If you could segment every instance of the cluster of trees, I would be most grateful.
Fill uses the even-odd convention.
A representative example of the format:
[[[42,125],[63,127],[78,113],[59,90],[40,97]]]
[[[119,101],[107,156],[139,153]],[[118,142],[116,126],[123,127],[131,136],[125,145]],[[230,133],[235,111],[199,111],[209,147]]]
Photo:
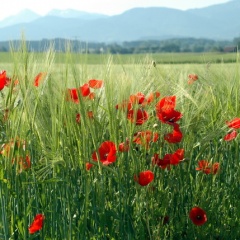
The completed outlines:
[[[115,43],[92,43],[82,42],[78,40],[55,39],[51,40],[47,39],[44,39],[40,41],[26,41],[29,51],[41,52],[46,50],[49,46],[53,46],[56,51],[63,52],[70,47],[72,52],[79,52],[83,53],[85,52],[98,54],[102,53],[106,53],[117,54],[115,53],[124,54],[150,53],[171,52],[215,52],[236,51],[240,46],[240,37],[234,39],[231,41],[219,41],[207,39],[185,38],[181,38],[162,40],[142,40],[129,42]],[[0,51],[5,52],[10,51],[11,48],[17,48],[21,45],[21,41],[14,41],[10,43],[8,42],[0,42]]]
[[[110,45],[109,48],[110,52],[115,53],[119,52],[120,53],[144,53],[167,52],[203,52],[216,51],[220,52],[224,51],[225,46],[233,44],[229,41],[217,41],[206,39],[183,38],[178,38],[176,39],[170,39],[158,41],[154,40],[148,41],[123,42],[121,45],[119,44]]]

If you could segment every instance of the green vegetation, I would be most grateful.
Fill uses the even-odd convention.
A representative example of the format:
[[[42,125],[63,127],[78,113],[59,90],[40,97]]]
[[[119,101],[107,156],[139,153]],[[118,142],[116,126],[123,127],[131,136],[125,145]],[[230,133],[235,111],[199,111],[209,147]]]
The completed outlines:
[[[10,54],[0,53],[0,66],[11,80],[10,84],[4,81],[5,86],[1,90],[0,141],[1,145],[0,166],[0,239],[9,239],[67,239],[109,239],[113,240],[124,239],[238,239],[240,235],[240,215],[239,188],[240,182],[239,137],[226,142],[223,137],[234,130],[225,123],[239,117],[240,72],[238,55],[204,54],[195,55],[189,54],[115,55],[84,55],[72,53],[57,53],[51,50],[41,53],[29,53],[23,43],[20,49]],[[171,158],[171,163],[165,159],[166,169],[160,164],[153,164],[153,158],[157,153],[162,160],[166,154],[172,154],[180,149],[184,151],[182,160]],[[189,217],[190,210],[196,205],[205,211],[207,219],[196,216],[196,221],[202,221],[204,225],[196,226]],[[176,96],[176,106],[168,107],[159,111],[156,107],[164,97]],[[167,134],[172,133],[178,123],[183,137],[176,143],[170,143],[165,139]],[[31,234],[28,229],[37,214],[44,214],[44,224]],[[154,174],[154,179],[145,186],[139,184],[139,173],[148,170]],[[137,139],[139,132],[148,131],[159,135],[156,139],[151,138],[148,145],[144,137]],[[99,153],[94,154],[104,142],[110,142],[116,146],[116,154],[113,148],[105,148],[103,156]],[[103,80],[103,86],[88,88],[91,79]],[[201,160],[207,160],[210,165],[200,171],[196,170]],[[197,74],[199,79],[188,85],[188,74]],[[121,152],[118,147],[123,141],[129,145],[128,151]],[[175,116],[168,120],[161,120],[160,113],[169,115],[168,110]],[[132,109],[124,107],[132,94]],[[109,164],[104,161],[94,161],[94,157],[108,159],[113,162]],[[147,111],[147,117],[142,117],[133,113]],[[160,92],[160,96],[150,99],[150,94]],[[182,114],[176,121],[176,111]],[[213,164],[219,164],[219,168],[212,169]],[[235,126],[235,132],[239,131],[239,124]],[[87,171],[90,162],[93,166]],[[135,124],[136,120],[141,120],[139,124]]]
[[[51,40],[45,39],[37,41],[26,41],[27,47],[29,51],[42,52],[50,46],[53,47],[56,52],[66,52],[67,46],[71,45],[72,52],[82,53],[103,54],[101,53],[120,54],[138,54],[157,53],[180,52],[184,53],[195,52],[236,52],[239,45],[239,38],[236,38],[231,41],[218,41],[209,39],[199,38],[180,38],[161,40],[146,40],[118,42],[109,43],[99,42],[83,42],[79,40],[69,40],[59,38],[61,39],[53,39]],[[17,47],[21,46],[21,40],[17,40],[10,42],[8,41],[0,42],[0,51],[7,52],[11,50],[12,46]]]
[[[102,65],[107,63],[111,58],[111,63],[120,65],[123,64],[137,64],[141,62],[146,62],[146,60],[153,61],[157,64],[179,64],[192,63],[203,64],[226,63],[234,63],[238,61],[238,53],[166,53],[144,54],[113,54],[115,55],[107,54],[87,54],[71,53],[71,57],[72,61],[78,64]],[[0,64],[11,64],[13,61],[13,57],[10,53],[4,52],[0,52]],[[66,62],[66,53],[55,53],[54,63],[65,64]],[[34,57],[43,61],[45,57],[46,53],[29,53],[29,55],[34,55]]]

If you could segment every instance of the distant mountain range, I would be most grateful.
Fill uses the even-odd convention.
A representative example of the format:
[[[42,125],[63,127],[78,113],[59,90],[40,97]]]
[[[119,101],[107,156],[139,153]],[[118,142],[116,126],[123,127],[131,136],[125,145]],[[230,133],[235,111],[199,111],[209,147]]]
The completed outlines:
[[[33,40],[50,39],[59,38],[74,39],[91,42],[116,42],[146,40],[157,40],[173,38],[182,38],[186,37],[203,38],[218,40],[231,40],[236,37],[240,37],[240,0],[232,0],[226,3],[214,5],[203,8],[186,10],[184,11],[171,8],[160,7],[140,8],[134,8],[118,15],[110,16],[74,10],[73,9],[61,10],[54,9],[44,16],[41,16],[27,9],[14,16],[6,18],[0,22],[0,41],[5,41],[21,39],[22,32],[24,33],[26,40]]]

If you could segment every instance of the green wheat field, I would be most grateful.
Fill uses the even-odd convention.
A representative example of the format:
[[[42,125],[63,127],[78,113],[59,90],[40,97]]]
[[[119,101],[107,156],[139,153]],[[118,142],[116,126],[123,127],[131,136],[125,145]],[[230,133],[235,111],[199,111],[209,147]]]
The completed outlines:
[[[0,239],[83,240],[131,240],[135,239],[144,240],[176,239],[221,240],[240,239],[240,150],[238,133],[240,126],[240,71],[239,54],[181,54],[121,55],[94,55],[70,53],[56,53],[51,48],[42,53],[27,52],[27,46],[23,43],[20,49],[13,49],[11,53],[0,53],[0,109],[0,139],[1,143],[0,166]]]

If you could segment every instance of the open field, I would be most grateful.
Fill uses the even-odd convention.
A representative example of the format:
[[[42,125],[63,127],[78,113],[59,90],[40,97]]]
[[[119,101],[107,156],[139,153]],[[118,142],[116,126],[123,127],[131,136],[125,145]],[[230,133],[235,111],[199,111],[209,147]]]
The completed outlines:
[[[237,54],[183,55],[172,54],[122,56],[60,54],[49,51],[45,53],[28,53],[23,45],[22,51],[10,54],[0,53],[0,67],[11,80],[0,74],[0,105],[1,109],[0,122],[1,131],[0,140],[1,145],[0,166],[0,239],[28,239],[61,240],[106,239],[110,240],[129,239],[151,240],[174,239],[240,239],[240,233],[240,152],[238,131],[240,127],[240,67]],[[152,61],[158,63],[154,67]]]
[[[214,53],[208,52],[210,53],[160,53],[145,55],[147,54],[127,54],[121,55],[117,54],[113,55],[103,54],[84,54],[72,53],[71,56],[74,60],[79,63],[90,64],[102,64],[111,56],[113,64],[135,64],[141,61],[145,61],[146,57],[147,56],[152,59],[157,63],[162,64],[174,64],[197,63],[201,64],[212,63],[233,63],[239,60],[237,53]],[[9,53],[4,52],[0,52],[0,63],[11,63],[13,60],[13,56]],[[65,56],[67,55],[64,53],[55,53],[55,60],[54,58],[55,63],[65,63],[66,59]],[[35,56],[41,59],[42,57],[44,60],[45,53],[34,53]]]

